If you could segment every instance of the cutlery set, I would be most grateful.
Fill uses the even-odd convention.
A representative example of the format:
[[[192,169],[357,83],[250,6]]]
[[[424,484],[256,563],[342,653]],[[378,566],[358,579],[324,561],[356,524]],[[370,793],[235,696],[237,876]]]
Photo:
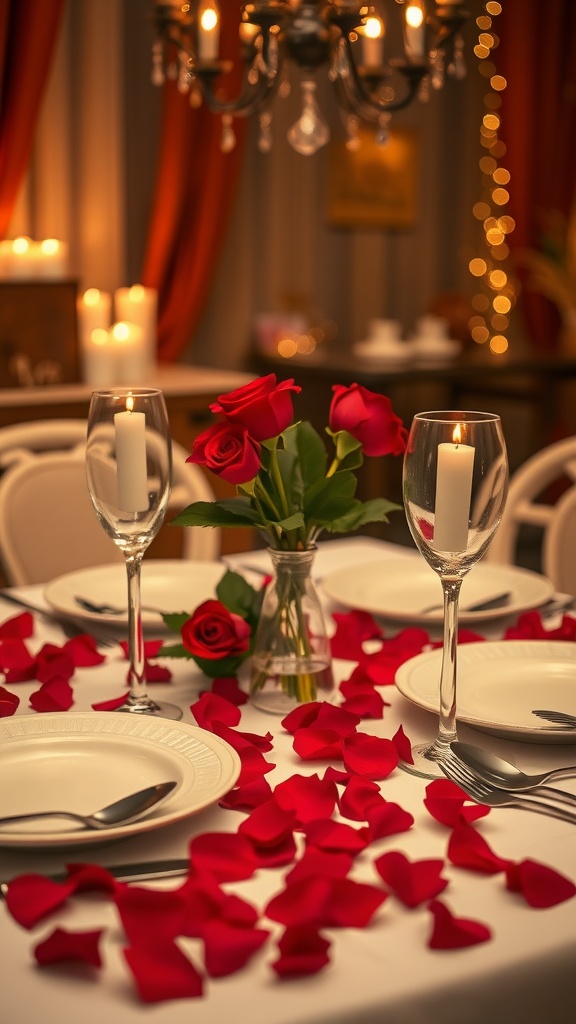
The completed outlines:
[[[561,778],[576,777],[576,766],[566,767],[535,775],[527,775],[508,762],[480,748],[455,741],[451,745],[451,754],[439,764],[445,775],[459,786],[475,801],[492,807],[505,806],[528,810],[560,819],[576,825],[576,795],[544,784],[548,781]],[[573,807],[573,811],[568,810],[568,806]]]

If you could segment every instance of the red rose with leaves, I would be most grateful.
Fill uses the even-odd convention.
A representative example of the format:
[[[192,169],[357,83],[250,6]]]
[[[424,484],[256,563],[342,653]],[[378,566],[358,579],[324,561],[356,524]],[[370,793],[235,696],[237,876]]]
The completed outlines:
[[[229,422],[240,425],[247,430],[251,438],[257,441],[267,440],[281,433],[291,424],[293,415],[292,393],[299,393],[302,389],[295,384],[293,379],[277,382],[275,374],[270,374],[253,381],[237,389],[219,397],[218,401],[210,406],[211,411],[217,414],[223,414]]]
[[[250,647],[251,629],[248,623],[238,615],[231,612],[219,601],[211,599],[199,605],[192,615],[181,627],[181,634],[183,645],[192,656],[211,661],[241,656],[247,653]]]
[[[399,455],[404,452],[408,434],[400,419],[394,412],[389,397],[375,393],[354,382],[351,386],[336,385],[332,388],[334,395],[331,404],[329,418],[330,429],[334,432],[346,431],[361,443],[364,454],[368,456]]]
[[[218,422],[199,435],[194,442],[192,452],[186,461],[206,466],[211,472],[232,484],[242,484],[254,478],[260,469],[260,446],[242,425],[230,422]]]

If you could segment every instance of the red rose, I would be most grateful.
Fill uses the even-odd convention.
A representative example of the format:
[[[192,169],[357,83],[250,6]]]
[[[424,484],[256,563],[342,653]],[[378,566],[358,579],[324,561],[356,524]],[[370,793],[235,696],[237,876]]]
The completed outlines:
[[[210,427],[195,439],[192,452],[186,461],[204,465],[216,475],[233,484],[242,484],[254,478],[260,469],[260,445],[249,434],[246,428],[239,424],[228,422],[219,422]]]
[[[390,454],[399,455],[404,452],[408,433],[402,422],[394,412],[389,397],[372,392],[361,385],[355,383],[348,387],[337,385],[333,386],[334,396],[331,403],[329,419],[330,429],[334,432],[345,430],[358,440],[362,445],[364,454],[368,456],[377,456]]]
[[[243,655],[249,651],[251,630],[247,622],[239,616],[232,613],[218,600],[207,600],[198,606],[191,618],[186,621],[181,629],[182,643],[192,656],[210,660],[214,660]]]
[[[251,382],[225,395],[219,396],[218,401],[210,406],[211,412],[224,414],[229,421],[239,424],[246,428],[251,437],[258,441],[266,440],[279,434],[291,423],[293,415],[292,392],[297,393],[301,391],[301,387],[294,385],[294,379],[277,382],[275,374],[270,374]]]

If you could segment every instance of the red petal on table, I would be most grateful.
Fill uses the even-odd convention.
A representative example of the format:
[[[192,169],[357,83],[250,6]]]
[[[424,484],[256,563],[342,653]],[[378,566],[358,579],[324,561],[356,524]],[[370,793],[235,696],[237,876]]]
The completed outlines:
[[[124,929],[129,941],[136,945],[144,944],[150,946],[159,942],[168,943],[177,935],[184,934],[186,911],[186,905],[178,890],[160,890],[122,884],[117,885],[114,900]]]
[[[310,725],[315,721],[319,712],[322,702],[314,701],[300,704],[289,713],[280,723],[286,731],[293,734],[299,729]]]
[[[258,749],[251,745],[246,745],[237,750],[241,761],[241,772],[236,784],[240,786],[252,783],[275,768],[275,764],[268,761]]]
[[[394,683],[397,668],[406,661],[422,651],[430,643],[430,639],[426,631],[417,627],[408,627],[400,632],[396,637],[384,641],[379,652],[363,655],[360,663],[364,671],[376,685],[390,685]]]
[[[338,785],[346,785],[349,781],[351,777],[349,773],[329,765],[325,769],[323,777],[326,781],[331,781]]]
[[[0,718],[9,717],[15,714],[20,702],[20,698],[2,686],[0,686]]]
[[[340,759],[342,755],[342,736],[333,730],[310,726],[299,730],[294,734],[293,746],[294,750],[302,760],[324,759],[329,760]]]
[[[5,899],[6,905],[12,917],[24,928],[31,928],[48,915],[65,903],[73,891],[73,886],[70,882],[58,883],[40,874],[31,873],[18,876],[9,883]]]
[[[264,911],[265,916],[286,926],[300,926],[308,923],[320,927],[326,922],[327,912],[327,906],[331,898],[333,880],[325,877],[311,876],[306,875],[289,884],[282,890],[272,897]]]
[[[355,730],[360,720],[358,716],[349,712],[337,705],[333,705],[326,702],[311,702],[295,709],[283,720],[282,724],[287,731],[294,734],[303,729],[313,727],[319,729],[328,729],[341,736],[346,735]]]
[[[434,900],[428,905],[434,920],[432,932],[428,944],[430,949],[446,949],[463,948],[485,942],[491,938],[491,932],[489,928],[480,922],[463,918],[456,918],[442,901]]]
[[[546,865],[529,859],[517,863],[508,865],[506,869],[506,884],[508,889],[513,892],[521,893],[530,906],[536,908],[549,908],[576,896],[576,886],[572,881]]]
[[[344,817],[357,821],[368,821],[368,811],[370,807],[380,805],[384,802],[377,783],[359,776],[352,775],[339,799],[339,811]]]
[[[391,739],[397,751],[400,760],[404,761],[407,764],[413,764],[412,747],[410,741],[404,732],[402,724]]]
[[[264,777],[260,776],[252,782],[249,782],[230,791],[223,799],[219,801],[219,806],[228,809],[242,811],[250,811],[270,798],[272,794],[272,790],[269,783]]]
[[[365,927],[370,921],[375,913],[387,898],[387,894],[380,888],[346,878],[339,878],[332,881],[332,890],[328,908],[328,916],[326,922],[330,927]]]
[[[146,660],[155,658],[158,654],[164,643],[162,640],[144,640],[144,656]],[[129,661],[129,645],[127,641],[120,641],[120,645],[123,651],[125,659]]]
[[[353,864],[353,858],[349,853],[341,852],[334,852],[308,847],[290,872],[285,877],[286,882],[295,882],[303,878],[318,877],[346,877]]]
[[[201,873],[207,873],[220,881],[235,881],[251,877],[258,866],[255,851],[250,841],[243,835],[236,833],[212,832],[195,837],[190,843],[189,850],[191,865]]]
[[[296,926],[286,929],[278,944],[280,955],[278,959],[271,964],[273,970],[281,977],[291,977],[312,974],[316,973],[329,963],[328,951],[331,943],[320,935],[316,929],[305,926]]]
[[[373,690],[372,693],[360,693],[346,699],[341,706],[357,715],[362,719],[383,719],[385,703],[383,699],[377,691]]]
[[[101,702],[95,703],[91,705],[92,709],[98,711],[115,711],[125,703],[129,695],[129,691],[127,691],[119,697]]]
[[[436,896],[444,890],[448,884],[448,880],[442,877],[441,873],[444,867],[444,861],[440,859],[425,859],[412,862],[402,853],[397,850],[385,853],[374,861],[374,866],[385,883],[406,906],[414,908]]]
[[[0,640],[0,669],[5,675],[6,683],[14,683],[28,681],[35,678],[36,660],[29,652],[24,640],[18,638],[10,639]]]
[[[14,616],[0,624],[0,640],[11,638],[12,639],[25,639],[34,635],[34,622],[32,614],[28,610]]]
[[[68,640],[63,646],[63,650],[69,654],[75,667],[91,667],[102,663],[106,660],[105,656],[98,651],[96,639],[88,634],[82,634]]]
[[[172,672],[167,666],[161,665],[147,660],[145,664],[145,678],[148,683],[161,683],[170,682],[172,679]]]
[[[329,779],[322,779],[316,774],[306,776],[295,774],[289,778],[277,784],[274,791],[275,798],[280,806],[294,811],[299,826],[320,817],[329,817],[335,808],[338,794],[335,783]]]
[[[274,795],[271,799],[259,805],[239,826],[238,832],[248,838],[257,846],[273,846],[292,833],[295,826],[295,813],[292,809],[287,810],[280,806]]]
[[[222,697],[210,691],[205,691],[195,703],[189,707],[198,725],[211,731],[214,723],[219,722],[231,727],[240,723],[241,713],[237,705]]]
[[[350,825],[327,818],[310,822],[305,830],[307,846],[330,852],[343,852],[355,855],[361,852],[365,849],[366,844],[358,830]]]
[[[384,738],[358,733],[344,738],[342,745],[342,754],[345,768],[349,771],[373,780],[386,778],[397,767],[399,760],[397,751],[391,740]]]
[[[449,779],[437,779],[430,783],[426,788],[425,806],[431,815],[439,822],[452,828],[463,821],[471,822],[485,816],[489,813],[490,808],[484,805],[479,805],[473,802],[467,803],[471,800],[463,790]]]
[[[259,846],[254,843],[254,847],[257,859],[257,868],[270,868],[286,866],[294,861],[297,854],[297,848],[293,833],[281,839],[274,846]]]
[[[69,881],[73,884],[74,892],[95,890],[104,892],[115,893],[118,884],[113,875],[105,868],[99,865],[82,863],[71,863],[66,865],[69,877]]]
[[[350,676],[339,684],[339,690],[343,697],[350,698],[362,693],[370,693],[375,692],[375,684],[367,675],[361,665],[357,665],[353,670]]]
[[[382,805],[373,805],[368,808],[368,827],[360,830],[367,843],[409,830],[415,822],[413,816],[399,805],[393,802],[383,801]]]
[[[547,639],[552,636],[552,631],[548,632],[544,627],[539,611],[533,610],[521,614],[514,625],[507,628],[504,635],[504,639]]]
[[[252,905],[235,895],[224,893],[211,875],[194,874],[189,876],[176,892],[185,908],[185,918],[181,934],[193,937],[203,937],[205,924],[213,919],[224,920],[231,924],[241,927],[254,927],[259,916],[257,911]]]
[[[220,977],[232,974],[243,968],[268,939],[269,934],[267,930],[259,928],[240,928],[218,920],[211,920],[204,929],[204,944],[205,966],[209,975],[213,977]]]
[[[73,932],[57,927],[49,936],[35,947],[34,954],[39,965],[43,966],[64,961],[80,961],[95,967],[101,967],[102,963],[99,948],[99,944],[103,929],[80,932]]]
[[[496,855],[485,840],[474,827],[466,822],[461,822],[455,826],[449,840],[447,853],[450,860],[455,866],[488,874],[495,874],[505,870],[511,862]]]
[[[45,683],[54,679],[69,679],[74,675],[75,667],[71,655],[56,645],[50,644],[45,644],[41,649],[37,655],[36,664],[36,677],[40,683]]]
[[[363,642],[369,640],[382,637],[382,632],[371,615],[363,611],[354,610],[347,613],[333,613],[333,618],[336,624],[336,630],[330,641],[332,657],[355,661],[359,660],[363,653]]]
[[[40,689],[31,694],[29,701],[30,706],[37,712],[50,712],[65,711],[69,709],[74,702],[72,689],[67,678],[54,677],[48,682],[44,683]]]
[[[212,729],[214,733],[232,744],[241,745],[249,744],[264,752],[273,749],[273,736],[269,732],[264,735],[233,729],[228,726],[218,722],[214,722]]]
[[[198,970],[173,942],[148,946],[135,945],[124,950],[124,956],[134,978],[140,998],[146,1003],[153,1003],[171,999],[195,998],[203,996],[203,979]]]
[[[237,677],[226,677],[216,678],[212,680],[211,691],[215,694],[238,706],[245,704],[249,698],[248,694],[240,688]]]

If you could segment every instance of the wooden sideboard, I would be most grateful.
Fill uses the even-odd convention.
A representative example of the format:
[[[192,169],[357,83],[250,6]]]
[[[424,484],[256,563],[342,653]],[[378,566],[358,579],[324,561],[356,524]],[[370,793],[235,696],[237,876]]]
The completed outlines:
[[[222,371],[179,364],[159,365],[150,385],[161,388],[164,392],[173,439],[190,451],[195,437],[214,420],[209,406],[217,397],[248,382],[254,374]],[[58,418],[87,418],[92,388],[82,383],[43,386],[0,388],[0,427],[17,423]],[[178,557],[182,541],[180,530],[165,523],[150,549],[149,555],[153,557]],[[250,549],[254,546],[254,538],[250,531],[242,529],[236,530],[222,530],[222,553],[227,554]],[[210,474],[207,474],[210,484],[218,497],[231,496],[236,489]]]

